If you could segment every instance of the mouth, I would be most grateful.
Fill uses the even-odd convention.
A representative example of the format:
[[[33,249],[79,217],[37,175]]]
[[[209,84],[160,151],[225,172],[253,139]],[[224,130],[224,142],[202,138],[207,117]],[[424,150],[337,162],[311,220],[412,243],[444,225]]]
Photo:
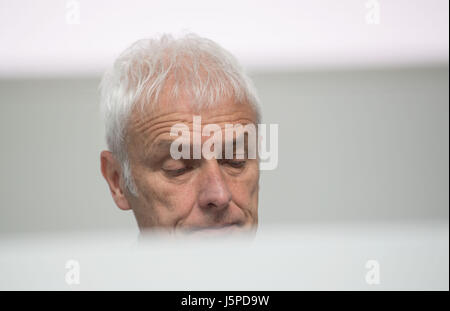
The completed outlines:
[[[215,225],[209,226],[191,227],[183,229],[182,232],[190,236],[225,236],[233,234],[238,232],[242,232],[243,230],[242,226],[237,223],[230,223],[232,224]]]

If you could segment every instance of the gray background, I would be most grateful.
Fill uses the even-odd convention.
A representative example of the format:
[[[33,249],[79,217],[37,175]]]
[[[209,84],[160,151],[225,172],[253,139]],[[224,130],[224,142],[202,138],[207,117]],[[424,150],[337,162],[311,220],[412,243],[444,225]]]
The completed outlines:
[[[251,72],[262,101],[263,123],[279,123],[279,164],[277,170],[261,172],[260,221],[262,226],[282,223],[299,224],[325,222],[354,222],[448,220],[449,214],[449,118],[448,65],[428,67],[323,71]],[[97,88],[100,77],[92,77],[29,79],[0,79],[0,139],[1,143],[0,168],[0,233],[71,231],[136,227],[132,213],[120,211],[114,204],[99,169],[99,152],[105,148],[103,126],[99,112]]]

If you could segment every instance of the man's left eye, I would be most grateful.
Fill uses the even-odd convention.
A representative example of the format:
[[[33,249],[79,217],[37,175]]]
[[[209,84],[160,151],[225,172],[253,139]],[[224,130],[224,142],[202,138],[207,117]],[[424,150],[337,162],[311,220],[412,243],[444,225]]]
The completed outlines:
[[[234,168],[243,168],[245,166],[246,162],[245,160],[226,160],[221,163],[226,164]]]

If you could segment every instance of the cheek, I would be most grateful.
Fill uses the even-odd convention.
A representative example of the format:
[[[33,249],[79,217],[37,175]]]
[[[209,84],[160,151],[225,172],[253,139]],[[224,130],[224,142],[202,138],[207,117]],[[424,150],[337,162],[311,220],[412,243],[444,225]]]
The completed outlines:
[[[238,205],[240,208],[248,210],[256,211],[258,202],[259,178],[259,171],[257,165],[249,167],[245,174],[240,176],[236,178],[232,178],[229,183],[233,198],[234,203]]]
[[[174,185],[164,180],[164,178],[157,173],[148,173],[137,177],[138,181],[136,182],[142,197],[140,204],[139,203],[141,209],[145,209],[157,216],[158,222],[161,225],[172,225],[177,221],[187,216],[195,201],[195,194],[190,185]]]

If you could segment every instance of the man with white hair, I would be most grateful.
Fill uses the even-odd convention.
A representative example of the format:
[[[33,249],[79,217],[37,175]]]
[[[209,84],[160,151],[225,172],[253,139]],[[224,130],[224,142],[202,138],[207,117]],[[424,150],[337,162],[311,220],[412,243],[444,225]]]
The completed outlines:
[[[162,229],[169,232],[203,233],[208,235],[247,231],[254,232],[258,222],[259,162],[257,157],[240,156],[234,151],[231,157],[216,156],[211,158],[202,156],[175,158],[171,150],[174,140],[174,127],[183,124],[188,138],[201,137],[197,143],[203,144],[211,137],[195,125],[195,118],[201,119],[203,126],[213,125],[223,133],[227,125],[256,125],[259,121],[258,99],[250,81],[233,56],[211,40],[191,34],[176,39],[168,34],[155,39],[139,40],[121,54],[110,69],[105,73],[100,86],[101,99],[106,125],[106,137],[109,150],[101,152],[101,171],[109,186],[111,194],[117,206],[123,210],[132,210],[141,231],[148,229]],[[188,153],[197,146],[191,138],[188,142]],[[234,145],[237,137],[232,137]]]

